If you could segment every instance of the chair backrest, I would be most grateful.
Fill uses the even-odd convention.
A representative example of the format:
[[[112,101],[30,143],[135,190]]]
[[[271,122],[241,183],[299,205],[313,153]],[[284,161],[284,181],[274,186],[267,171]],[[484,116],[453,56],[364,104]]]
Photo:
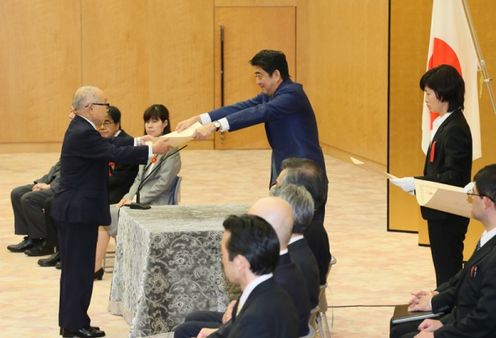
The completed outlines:
[[[171,205],[175,205],[179,204],[180,200],[180,187],[182,179],[182,177],[177,175],[173,184],[173,194],[172,198]]]

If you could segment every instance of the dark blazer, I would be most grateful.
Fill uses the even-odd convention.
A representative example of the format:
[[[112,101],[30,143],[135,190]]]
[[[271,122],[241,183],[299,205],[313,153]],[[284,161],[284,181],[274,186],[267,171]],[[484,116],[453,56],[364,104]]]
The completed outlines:
[[[319,269],[319,274],[320,284],[323,285],[327,283],[327,277],[329,269],[329,265],[332,258],[330,251],[328,235],[325,229],[323,224],[323,220],[316,219],[316,214],[311,222],[304,231],[304,236],[307,242],[310,249],[314,255]]]
[[[281,164],[284,159],[291,157],[307,158],[313,160],[325,171],[324,157],[319,143],[318,130],[314,112],[301,84],[295,83],[289,79],[282,82],[272,96],[260,94],[252,99],[217,109],[208,114],[213,121],[226,117],[229,123],[230,131],[233,131],[261,123],[265,123],[266,134],[272,149],[272,179],[278,176],[281,170]]]
[[[437,131],[429,147],[426,157],[423,176],[416,177],[422,179],[462,187],[471,181],[472,153],[472,141],[470,129],[461,110],[456,110],[443,122]],[[447,218],[450,214],[429,208],[421,207],[422,216],[424,219],[439,220]]]
[[[287,253],[280,256],[278,262],[277,266],[274,272],[274,279],[277,284],[283,288],[290,297],[296,310],[298,317],[298,336],[304,336],[308,334],[309,328],[308,326],[310,313],[310,307],[309,298],[304,278],[301,271],[291,260],[289,253]]]
[[[315,258],[305,238],[303,238],[288,245],[288,249],[291,259],[294,263],[302,272],[307,291],[309,298],[310,309],[315,308],[319,303],[320,282],[319,273],[319,269]]]
[[[275,283],[274,278],[271,278],[261,283],[251,292],[239,314],[236,317],[236,311],[233,311],[233,318],[226,326],[222,326],[214,333],[208,337],[251,338],[294,338],[298,337],[298,322],[297,315],[291,300],[285,291]]]
[[[136,176],[138,172],[138,164],[126,164],[111,162],[110,165],[114,164],[108,179],[109,201],[110,204],[114,204],[118,203],[127,192],[133,183]],[[128,142],[134,142],[132,137],[125,132],[122,128],[121,131],[118,135],[117,138],[125,139]]]
[[[34,180],[34,183],[42,183],[49,184],[51,190],[55,191],[58,187],[60,175],[60,167],[61,165],[60,160],[57,163],[52,166],[47,174],[38,179]]]
[[[451,285],[448,287],[444,286],[443,291],[432,298],[432,308],[434,312],[442,311],[451,313],[442,319],[444,326],[437,330],[433,336],[441,338],[448,337],[464,337],[468,338],[475,337],[496,337],[496,237],[494,237],[474,253],[459,274],[450,280]]]
[[[116,138],[112,140],[104,139],[90,123],[80,116],[76,116],[71,122],[65,134],[61,154],[61,175],[59,188],[55,195],[52,206],[52,217],[58,222],[83,223],[102,225],[110,224],[108,185],[108,162],[113,161],[120,163],[146,163],[148,156],[148,146],[133,147],[133,139]],[[118,147],[121,145],[129,145],[129,147]]]

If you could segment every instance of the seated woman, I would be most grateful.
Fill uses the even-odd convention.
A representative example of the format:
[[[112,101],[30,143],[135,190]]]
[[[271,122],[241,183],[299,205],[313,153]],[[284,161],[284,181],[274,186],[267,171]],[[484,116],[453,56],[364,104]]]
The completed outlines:
[[[140,203],[152,205],[166,205],[172,203],[174,194],[174,184],[176,177],[180,170],[181,166],[181,162],[179,153],[176,148],[172,148],[166,155],[156,155],[145,165],[140,165],[138,173],[128,193],[116,204],[110,206],[112,222],[109,226],[100,227],[97,248],[95,266],[95,279],[102,279],[103,273],[102,262],[111,236],[117,236],[118,212],[121,207],[129,204],[136,200],[138,194]],[[169,113],[166,107],[160,104],[154,104],[145,110],[143,116],[146,134],[152,136],[157,137],[170,132],[170,126]]]

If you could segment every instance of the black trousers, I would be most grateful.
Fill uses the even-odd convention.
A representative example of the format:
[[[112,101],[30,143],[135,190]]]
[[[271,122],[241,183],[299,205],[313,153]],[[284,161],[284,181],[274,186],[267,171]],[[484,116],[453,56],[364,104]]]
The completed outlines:
[[[438,286],[447,281],[461,269],[462,269],[463,259],[464,240],[468,225],[469,219],[453,215],[449,215],[448,219],[438,220],[428,220],[428,231],[432,257],[436,275],[436,284]]]
[[[59,326],[69,330],[74,331],[90,326],[90,319],[87,313],[88,308],[90,304],[93,287],[93,277],[98,229],[98,224],[92,224],[76,223],[58,222],[59,248],[62,266],[60,285],[59,320]]]
[[[411,338],[415,336],[415,335],[419,333],[418,328],[418,327],[423,320],[419,320],[417,321],[413,321],[395,325],[390,324],[390,338]]]
[[[45,200],[53,196],[53,191],[50,189],[39,191],[32,191],[33,184],[29,184],[14,188],[11,193],[11,201],[14,214],[14,218],[15,234],[22,235],[27,235],[32,238],[47,238],[46,230],[45,217],[43,211]]]
[[[198,335],[202,328],[219,328],[222,324],[222,318],[223,314],[222,312],[208,311],[196,311],[187,315],[184,323],[177,326],[174,330],[174,338],[188,338],[195,337]]]

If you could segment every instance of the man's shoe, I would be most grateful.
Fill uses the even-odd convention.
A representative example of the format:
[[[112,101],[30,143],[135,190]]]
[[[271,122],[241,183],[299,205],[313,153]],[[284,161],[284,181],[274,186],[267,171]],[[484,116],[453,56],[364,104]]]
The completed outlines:
[[[66,330],[68,329],[61,328],[60,333],[63,337],[103,337],[105,336],[105,332],[95,327],[89,327],[80,329],[76,331]]]
[[[35,244],[35,243],[32,239],[25,235],[24,240],[17,244],[9,245],[6,248],[12,252],[23,252],[28,249],[32,248]]]
[[[58,261],[55,265],[56,269],[57,269],[61,270],[62,268],[62,266],[61,261]]]
[[[52,245],[47,244],[47,240],[45,240],[39,241],[41,242],[30,249],[27,249],[24,253],[29,256],[44,256],[53,254],[54,252],[55,247]]]
[[[56,265],[60,260],[60,253],[58,252],[56,252],[47,258],[39,259],[37,264],[43,267],[51,267]]]

